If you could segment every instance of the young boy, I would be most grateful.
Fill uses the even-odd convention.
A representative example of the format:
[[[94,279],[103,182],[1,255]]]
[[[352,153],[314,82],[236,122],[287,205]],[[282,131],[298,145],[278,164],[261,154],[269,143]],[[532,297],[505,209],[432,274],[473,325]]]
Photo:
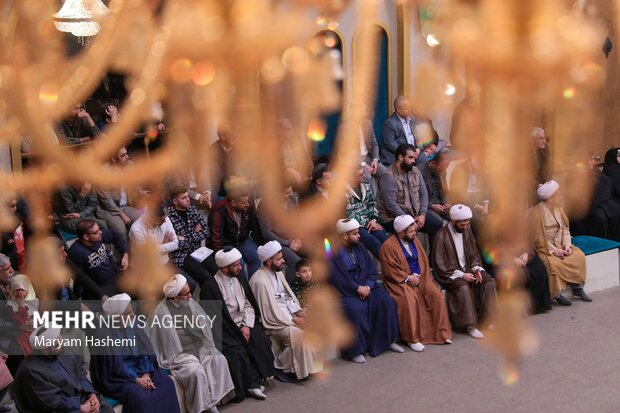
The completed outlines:
[[[297,262],[295,267],[296,273],[296,279],[292,286],[293,291],[299,300],[302,308],[306,307],[308,303],[309,291],[316,287],[316,283],[312,283],[312,270],[309,261],[305,259],[302,259]]]

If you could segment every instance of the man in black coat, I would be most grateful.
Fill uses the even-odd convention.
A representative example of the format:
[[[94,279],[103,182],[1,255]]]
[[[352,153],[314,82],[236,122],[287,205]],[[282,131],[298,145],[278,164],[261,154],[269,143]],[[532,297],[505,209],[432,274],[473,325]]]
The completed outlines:
[[[33,351],[22,364],[17,373],[11,392],[18,411],[24,413],[85,412],[113,413],[114,411],[101,397],[94,389],[78,357],[74,355],[63,354],[62,336],[59,329],[47,329],[41,326],[31,334],[30,341]]]
[[[221,250],[216,253],[215,258],[219,270],[214,277],[209,277],[201,288],[201,304],[205,307],[210,307],[214,301],[222,302],[221,317],[217,317],[215,323],[221,322],[221,326],[214,325],[213,329],[214,339],[216,346],[221,346],[221,351],[226,357],[235,387],[236,401],[242,401],[246,394],[257,399],[264,400],[265,398],[263,382],[275,374],[273,354],[271,348],[271,342],[264,332],[261,323],[259,309],[255,298],[246,279],[238,276],[241,269],[241,254],[236,248],[227,251]],[[211,309],[205,308],[206,313],[211,313]]]

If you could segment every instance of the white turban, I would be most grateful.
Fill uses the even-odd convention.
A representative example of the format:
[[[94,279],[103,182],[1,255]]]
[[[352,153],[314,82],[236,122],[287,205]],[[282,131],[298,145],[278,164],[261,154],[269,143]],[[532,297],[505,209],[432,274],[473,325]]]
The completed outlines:
[[[45,349],[51,347],[46,343],[51,343],[50,339],[51,340],[58,338],[60,336],[61,330],[60,328],[51,328],[39,327],[32,332],[29,338],[29,342],[32,349],[40,350]],[[38,337],[42,337],[42,340],[34,340]]]
[[[450,219],[455,221],[466,220],[471,219],[473,215],[471,209],[465,205],[461,204],[457,204],[452,206],[449,213]]]
[[[395,232],[398,233],[405,230],[416,221],[414,219],[411,215],[402,215],[397,217],[396,217],[393,224]]]
[[[163,287],[163,291],[165,296],[169,298],[176,297],[185,285],[187,282],[187,278],[180,274],[175,274]]]
[[[349,232],[359,228],[361,226],[360,225],[356,219],[341,219],[337,221],[336,227],[338,234],[341,234]]]
[[[103,311],[106,315],[120,315],[124,314],[128,307],[131,302],[131,297],[125,293],[121,293],[108,298],[102,305]]]
[[[548,199],[556,193],[559,189],[559,185],[556,181],[552,180],[550,180],[541,185],[537,190],[537,193],[540,198],[544,200]]]
[[[263,245],[258,247],[257,252],[258,257],[261,262],[264,262],[276,255],[276,254],[282,250],[282,246],[279,242],[274,240],[275,241],[270,241]]]
[[[218,267],[221,268],[228,266],[242,259],[242,255],[235,247],[233,249],[227,252],[223,250],[218,251],[215,255],[215,260]]]

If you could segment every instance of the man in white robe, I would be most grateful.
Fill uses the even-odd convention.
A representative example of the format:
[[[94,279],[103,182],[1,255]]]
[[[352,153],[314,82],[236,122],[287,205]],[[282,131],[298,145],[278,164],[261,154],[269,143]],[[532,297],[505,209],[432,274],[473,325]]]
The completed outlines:
[[[234,385],[229,370],[226,358],[216,349],[209,324],[202,321],[176,329],[163,327],[165,318],[175,317],[188,317],[193,320],[206,320],[207,316],[203,309],[191,297],[190,288],[184,275],[176,274],[163,287],[165,298],[158,304],[149,318],[146,328],[159,362],[162,367],[170,370],[173,377],[181,383],[184,389],[185,407],[188,413],[218,412],[216,405],[227,401],[234,396]],[[198,328],[196,324],[203,324],[204,328]]]
[[[271,338],[275,361],[275,367],[286,373],[293,373],[299,381],[322,370],[322,363],[311,346],[303,341],[303,331],[306,321],[306,314],[301,308],[298,300],[288,284],[282,271],[285,263],[282,253],[282,246],[276,241],[271,241],[258,248],[257,254],[263,265],[250,279],[250,286],[258,302],[264,328],[266,332]],[[282,379],[282,376],[276,375],[276,379]]]

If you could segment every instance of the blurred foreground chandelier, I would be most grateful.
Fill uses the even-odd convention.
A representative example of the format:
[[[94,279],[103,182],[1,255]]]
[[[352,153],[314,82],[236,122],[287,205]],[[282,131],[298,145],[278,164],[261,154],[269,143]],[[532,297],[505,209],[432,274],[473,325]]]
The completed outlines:
[[[100,25],[96,20],[110,13],[108,9],[100,0],[65,0],[64,4],[58,12],[53,15],[56,28],[60,31],[70,33],[77,37],[89,37],[97,35],[101,29]]]
[[[358,161],[358,134],[365,116],[363,106],[372,107],[378,52],[375,30],[369,29],[378,14],[378,0],[169,0],[110,0],[109,12],[100,0],[67,0],[53,19],[49,12],[57,7],[56,0],[12,1],[0,24],[0,142],[18,146],[23,136],[30,136],[41,160],[19,174],[0,173],[0,230],[13,228],[8,207],[8,188],[30,201],[35,238],[29,244],[28,274],[38,286],[63,277],[61,269],[53,266],[56,247],[44,238],[51,226],[48,197],[64,184],[89,182],[96,188],[129,188],[148,184],[155,188],[145,205],[155,205],[164,180],[182,169],[192,171],[197,181],[208,182],[211,159],[211,127],[233,120],[239,152],[233,162],[255,179],[264,207],[271,213],[274,227],[287,228],[289,238],[301,238],[319,282],[325,279],[328,269],[324,236],[331,233],[344,208],[346,186]],[[399,1],[399,7],[438,6],[436,22],[426,36],[435,60],[417,67],[410,91],[416,112],[435,116],[465,83],[472,96],[454,136],[462,134],[482,170],[494,207],[486,243],[495,247],[502,295],[496,332],[487,341],[505,357],[505,383],[513,379],[521,355],[533,347],[531,333],[522,317],[526,302],[519,288],[519,272],[509,264],[526,247],[521,205],[528,184],[525,176],[529,129],[541,120],[531,114],[562,107],[567,114],[553,145],[580,150],[597,135],[590,98],[599,89],[603,71],[594,54],[600,47],[598,27],[566,6],[564,0],[448,0],[442,1]],[[355,9],[347,23],[360,33],[355,69],[346,80],[348,101],[366,103],[352,106],[347,119],[352,127],[340,129],[331,159],[333,195],[327,200],[308,200],[299,209],[283,212],[280,204],[284,180],[282,144],[275,127],[277,118],[289,116],[298,135],[321,141],[325,135],[322,116],[343,108],[343,97],[337,85],[343,72],[335,66],[333,57],[307,44],[317,31],[318,15],[335,21],[348,6]],[[125,74],[128,94],[121,107],[122,119],[105,130],[106,134],[79,152],[58,146],[52,127],[76,104],[88,98],[110,70]],[[163,101],[171,127],[167,141],[148,159],[137,160],[122,173],[106,166],[108,159],[133,137],[132,132],[148,120],[149,106]],[[122,278],[127,290],[144,299],[156,298],[167,276],[154,246],[133,249],[130,269]],[[346,332],[336,299],[326,290],[316,296],[317,307],[305,335],[318,343],[342,343]],[[99,33],[78,55],[67,56],[65,40],[53,27],[84,38]],[[582,186],[572,185],[565,193],[578,192]],[[561,94],[567,87],[575,93]],[[37,295],[46,296],[42,286]]]

